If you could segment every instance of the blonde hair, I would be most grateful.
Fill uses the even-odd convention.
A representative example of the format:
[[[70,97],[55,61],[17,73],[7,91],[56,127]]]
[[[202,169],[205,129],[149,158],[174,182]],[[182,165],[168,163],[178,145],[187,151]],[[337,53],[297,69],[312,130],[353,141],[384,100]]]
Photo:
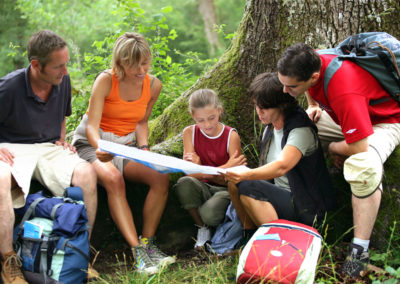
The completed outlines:
[[[150,61],[152,56],[150,48],[145,38],[141,34],[133,32],[126,32],[121,36],[117,39],[114,45],[111,66],[112,70],[115,72],[119,79],[124,79],[125,75],[124,69],[122,65],[123,64],[127,66],[132,67],[139,64],[141,60],[145,59]]]
[[[218,109],[222,109],[222,105],[217,95],[213,90],[209,89],[200,89],[195,91],[191,94],[191,95],[189,99],[189,111],[192,115],[194,113],[195,109],[203,108],[209,105],[211,105]]]

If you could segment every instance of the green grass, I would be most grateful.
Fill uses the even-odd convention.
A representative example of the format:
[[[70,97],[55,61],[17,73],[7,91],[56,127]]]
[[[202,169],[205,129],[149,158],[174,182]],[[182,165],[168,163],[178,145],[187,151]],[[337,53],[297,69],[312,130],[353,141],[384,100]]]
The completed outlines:
[[[154,275],[149,276],[138,273],[134,270],[131,256],[129,252],[120,250],[118,255],[112,256],[103,255],[102,260],[96,262],[96,254],[94,267],[101,267],[109,272],[101,274],[101,279],[93,283],[103,283],[107,284],[116,283],[121,283],[125,284],[132,283],[226,283],[235,283],[236,279],[236,271],[239,259],[239,251],[235,251],[229,255],[222,257],[203,251],[198,251],[192,250],[178,253],[177,258],[177,262],[167,267],[163,267],[159,273]],[[396,221],[390,227],[390,237],[389,235],[387,246],[379,251],[373,248],[370,249],[370,259],[371,265],[368,270],[363,276],[356,279],[352,279],[342,274],[341,269],[342,264],[347,254],[348,244],[344,239],[353,232],[351,227],[340,236],[337,237],[334,242],[327,242],[329,228],[327,220],[318,228],[323,238],[322,243],[322,247],[317,265],[314,283],[349,283],[394,284],[400,283],[400,259],[399,236]]]
[[[201,256],[195,256],[190,259],[178,259],[176,263],[167,267],[163,267],[159,273],[154,275],[149,276],[138,273],[133,270],[132,264],[129,264],[127,259],[122,260],[118,258],[117,263],[119,263],[115,269],[115,273],[105,274],[101,274],[101,279],[92,283],[104,283],[108,284],[115,283],[122,283],[126,284],[131,283],[208,283],[235,283],[236,268],[238,261],[238,256],[236,255],[225,257],[218,257],[204,252],[200,252]]]
[[[115,256],[114,272],[106,274],[101,274],[101,279],[92,283],[103,283],[107,284],[120,283],[126,284],[131,283],[197,283],[235,283],[236,279],[236,270],[238,263],[239,257],[238,253],[224,257],[218,257],[204,252],[200,252],[189,257],[178,257],[177,263],[164,268],[157,274],[149,276],[138,273],[134,271],[131,261],[124,257],[121,259]],[[368,271],[364,276],[357,279],[352,279],[341,274],[340,268],[348,246],[341,243],[329,245],[323,242],[323,246],[318,264],[316,270],[315,283],[356,283],[389,284],[400,283],[400,267],[395,268],[378,261],[372,261],[372,264],[381,266],[375,270]],[[397,253],[394,250],[390,253]],[[372,251],[372,255],[377,254]]]

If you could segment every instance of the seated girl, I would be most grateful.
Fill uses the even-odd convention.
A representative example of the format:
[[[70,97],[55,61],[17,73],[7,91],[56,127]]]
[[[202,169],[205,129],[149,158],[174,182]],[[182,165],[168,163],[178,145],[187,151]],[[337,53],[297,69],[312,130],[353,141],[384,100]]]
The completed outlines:
[[[196,124],[186,127],[183,132],[183,136],[184,152],[183,159],[197,164],[225,168],[246,164],[246,158],[241,153],[241,149],[240,138],[235,129],[223,124],[219,121],[222,113],[222,106],[215,92],[209,89],[201,89],[194,92],[189,99],[189,110]],[[174,187],[181,203],[184,209],[188,210],[198,228],[197,239],[195,248],[202,247],[211,237],[211,232],[209,227],[215,227],[223,221],[227,207],[230,201],[226,186],[226,181],[219,175],[192,174],[179,179],[177,183]]]

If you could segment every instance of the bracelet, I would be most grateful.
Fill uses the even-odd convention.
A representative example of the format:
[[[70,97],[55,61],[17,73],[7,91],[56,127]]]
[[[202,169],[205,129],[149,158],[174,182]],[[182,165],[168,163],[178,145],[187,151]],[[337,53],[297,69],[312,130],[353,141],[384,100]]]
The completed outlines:
[[[145,144],[147,145],[142,145],[137,148],[142,150],[145,149],[149,150],[149,148],[150,150],[149,145]]]

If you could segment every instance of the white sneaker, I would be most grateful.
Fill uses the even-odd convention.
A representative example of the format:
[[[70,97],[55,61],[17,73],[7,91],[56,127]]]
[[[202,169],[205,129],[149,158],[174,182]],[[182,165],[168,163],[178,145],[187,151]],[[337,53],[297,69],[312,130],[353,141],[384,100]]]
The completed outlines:
[[[194,248],[198,248],[203,247],[205,243],[211,239],[211,232],[209,228],[205,226],[198,226],[198,229],[196,242]]]

